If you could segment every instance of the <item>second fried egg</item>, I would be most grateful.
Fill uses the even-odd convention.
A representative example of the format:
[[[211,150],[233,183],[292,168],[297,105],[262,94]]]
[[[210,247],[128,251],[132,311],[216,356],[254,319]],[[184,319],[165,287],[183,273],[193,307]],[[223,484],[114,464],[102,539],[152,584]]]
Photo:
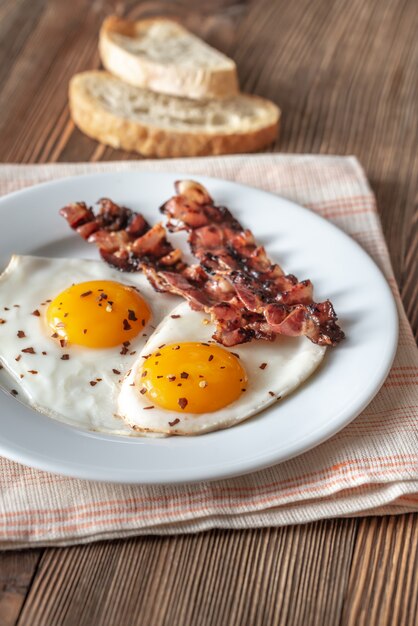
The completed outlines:
[[[306,337],[288,337],[280,336],[271,342],[260,340],[235,346],[231,349],[218,345],[211,338],[214,329],[204,314],[189,309],[186,302],[174,309],[163,321],[150,338],[123,383],[118,402],[118,412],[127,424],[140,431],[182,435],[195,435],[232,426],[252,416],[290,393],[305,381],[319,365],[324,357],[326,348],[312,343]]]

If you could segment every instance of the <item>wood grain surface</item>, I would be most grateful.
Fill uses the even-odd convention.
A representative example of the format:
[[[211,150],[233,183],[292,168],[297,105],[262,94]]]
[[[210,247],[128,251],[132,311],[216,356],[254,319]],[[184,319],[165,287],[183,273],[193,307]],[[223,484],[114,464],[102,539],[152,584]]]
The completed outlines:
[[[394,269],[410,321],[418,334],[417,279],[418,237],[418,114],[418,13],[416,0],[307,0],[197,1],[0,0],[0,161],[5,162],[34,162],[104,160],[139,157],[98,145],[75,129],[67,111],[67,82],[75,71],[98,67],[97,34],[102,18],[111,12],[129,16],[171,15],[237,61],[242,88],[277,101],[283,112],[282,132],[275,151],[355,154],[362,163],[374,189]],[[0,554],[0,626],[73,626],[120,625],[168,626],[279,625],[294,626],[410,626],[418,623],[418,516],[406,515],[397,517],[330,520],[304,526],[246,531],[216,531],[170,538],[149,537],[58,549],[30,550]]]

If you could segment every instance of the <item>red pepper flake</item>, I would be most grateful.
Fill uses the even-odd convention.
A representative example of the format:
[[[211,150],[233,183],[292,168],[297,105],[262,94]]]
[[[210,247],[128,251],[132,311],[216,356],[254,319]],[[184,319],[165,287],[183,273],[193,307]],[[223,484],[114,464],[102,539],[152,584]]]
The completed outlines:
[[[127,319],[125,318],[123,321],[123,328],[126,332],[127,331],[132,329],[132,327],[129,323]]]
[[[40,317],[41,314],[40,313],[38,309],[35,309],[32,313],[32,315],[39,317]]]
[[[12,305],[16,308],[20,308],[20,306],[21,305],[17,304]]]
[[[210,347],[210,344],[209,343],[201,342],[201,345],[205,346]]]
[[[231,351],[231,355],[232,353],[236,358],[240,359],[240,358],[239,354]]]
[[[83,329],[83,334],[86,334],[87,333],[87,329]]]
[[[177,385],[178,387],[182,386],[182,383],[178,383]]]
[[[7,311],[11,310],[7,307],[4,307],[5,312],[6,311]]]
[[[15,358],[15,361],[18,361],[16,362],[20,361],[21,357],[21,355],[19,355]]]
[[[182,410],[184,410],[188,404],[188,400],[186,398],[182,397],[183,398],[179,398],[178,403],[178,404]]]
[[[96,378],[97,383],[98,382],[101,382],[102,380],[102,378]]]
[[[159,346],[158,349],[162,349],[166,344],[163,344]]]
[[[18,391],[14,390],[16,389],[11,389],[11,392],[10,390],[11,395],[16,396],[18,395]]]
[[[141,321],[142,327],[144,327],[146,322],[145,323],[145,319],[142,319]]]
[[[24,331],[22,330],[18,330],[17,335],[18,338],[25,338],[26,336]]]
[[[155,365],[158,365],[159,363],[159,361],[155,361]]]
[[[220,366],[220,369],[225,369],[226,366]]]
[[[190,375],[186,372],[182,372],[180,375],[181,378],[183,379],[187,379],[189,376]]]
[[[29,348],[22,349],[21,352],[31,354],[36,354],[36,353],[33,347],[27,347]]]
[[[246,388],[242,388],[241,391],[244,392],[246,391]]]
[[[112,369],[112,372],[117,375],[120,375],[121,372],[120,371],[116,369]]]
[[[144,410],[149,410],[154,408],[154,405],[149,405],[151,406],[144,407]]]
[[[135,314],[134,310],[128,309],[128,319],[131,321],[137,321],[138,319]]]
[[[83,298],[88,296],[92,294],[92,291],[90,290],[88,291],[87,291],[81,294],[81,295],[79,296]]]
[[[140,389],[140,392],[143,396],[146,392],[148,390],[144,387]]]
[[[179,350],[180,348],[180,346],[178,345],[174,347],[173,346],[172,350]]]
[[[167,377],[170,382],[172,382],[176,380],[176,376],[174,375],[168,375],[168,377]]]
[[[122,345],[125,347],[129,347],[130,345],[130,341],[124,341]]]
[[[7,321],[1,318],[0,319],[0,325],[7,323],[5,322]]]
[[[89,382],[91,383],[89,383],[92,387],[96,385],[97,383],[97,381],[93,381],[95,380],[91,381]]]
[[[68,360],[70,359],[70,355],[68,354],[64,354],[61,356],[61,360]]]
[[[127,347],[123,346],[120,352],[121,355],[126,355],[129,351]]]
[[[68,317],[68,312],[63,315],[64,318]]]
[[[49,299],[48,299],[44,302],[49,303],[53,300]],[[62,304],[61,302],[60,304]]]
[[[276,394],[274,392],[270,391],[268,392],[270,396],[275,397]]]
[[[156,352],[154,356],[157,357],[161,356],[161,353],[160,352]]]
[[[62,348],[66,346],[67,344],[67,340],[65,339],[60,339],[59,344],[60,342],[60,345]]]
[[[24,378],[24,374],[20,374],[20,377],[21,379]]]
[[[141,377],[145,377],[147,374],[147,370],[144,370],[141,375]]]
[[[42,351],[42,355],[47,355],[47,352],[46,351]]]
[[[108,295],[104,293],[100,293],[99,298],[99,300],[106,300],[108,297]]]
[[[55,339],[59,337],[58,333],[55,332],[50,336]]]
[[[159,379],[163,378],[163,375],[159,375],[155,378]]]
[[[34,370],[28,370],[28,373],[34,374],[34,375],[38,374],[38,371]]]
[[[213,360],[214,356],[211,354],[208,359],[209,362]]]
[[[177,319],[181,317],[180,315],[174,314],[172,315],[171,316],[172,319]]]
[[[262,370],[263,370],[267,367],[267,363],[263,363],[258,367]]]
[[[178,418],[174,419],[173,421],[169,422],[168,422],[170,427],[172,427],[179,423],[180,421],[180,419]]]
[[[136,354],[136,351],[131,351],[130,354],[131,356]]]

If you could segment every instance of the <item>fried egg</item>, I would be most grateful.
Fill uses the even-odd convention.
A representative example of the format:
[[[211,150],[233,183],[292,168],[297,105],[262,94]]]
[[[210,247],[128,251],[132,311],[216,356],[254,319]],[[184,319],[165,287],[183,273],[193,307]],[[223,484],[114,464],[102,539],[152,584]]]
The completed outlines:
[[[14,255],[0,279],[0,361],[14,380],[13,395],[37,410],[72,425],[91,430],[114,434],[128,435],[135,434],[124,422],[115,416],[117,400],[121,381],[144,346],[147,338],[173,306],[173,296],[157,295],[142,274],[122,274],[100,262],[77,259],[57,259]]]
[[[232,426],[250,417],[289,394],[305,381],[319,365],[324,357],[326,348],[312,343],[304,337],[278,337],[272,342],[260,340],[235,346],[231,349],[216,344],[211,338],[214,329],[205,315],[200,312],[191,311],[186,303],[182,303],[167,316],[148,340],[144,348],[123,381],[118,401],[118,413],[128,425],[139,431],[181,435],[196,435]]]

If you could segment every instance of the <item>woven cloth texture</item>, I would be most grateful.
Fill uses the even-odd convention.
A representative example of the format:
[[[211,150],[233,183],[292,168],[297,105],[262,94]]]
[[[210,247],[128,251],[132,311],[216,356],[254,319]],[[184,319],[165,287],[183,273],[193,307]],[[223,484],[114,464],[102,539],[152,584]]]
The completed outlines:
[[[125,171],[167,171],[208,175],[244,183],[278,194],[295,201],[331,221],[357,241],[376,262],[386,277],[397,303],[400,323],[399,345],[392,369],[382,389],[361,415],[337,435],[314,449],[296,458],[271,468],[233,479],[176,486],[119,485],[78,480],[46,473],[0,458],[0,545],[3,549],[39,545],[66,545],[108,538],[117,538],[143,534],[169,534],[200,531],[211,528],[245,528],[297,524],[332,517],[403,513],[418,510],[418,410],[417,381],[418,365],[416,345],[403,308],[392,270],[373,195],[361,166],[354,157],[287,155],[244,155],[230,157],[128,162],[0,166],[0,195],[54,179],[87,173]]]

